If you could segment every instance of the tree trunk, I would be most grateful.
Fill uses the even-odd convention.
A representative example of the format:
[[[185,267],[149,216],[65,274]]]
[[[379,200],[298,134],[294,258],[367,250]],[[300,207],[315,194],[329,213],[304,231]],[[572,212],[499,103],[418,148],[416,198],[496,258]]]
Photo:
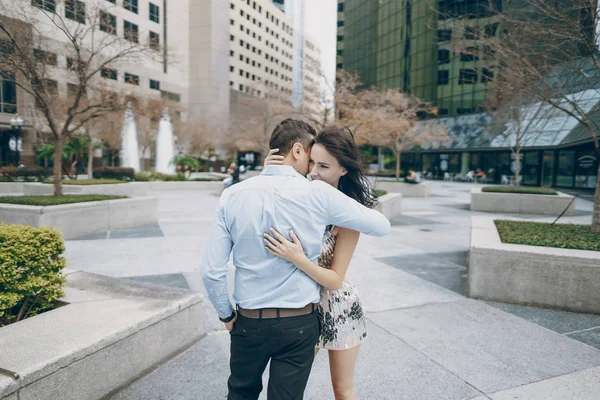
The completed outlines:
[[[600,232],[600,163],[598,169],[596,186],[594,200],[593,218],[592,223],[592,232],[599,234]]]
[[[517,149],[515,153],[515,179],[514,183],[516,187],[520,187],[520,179],[519,179],[521,175],[520,172],[521,168],[520,153],[520,149]]]
[[[62,181],[63,159],[64,138],[61,136],[55,141],[54,162],[53,176],[54,182],[54,196],[61,196],[63,193]]]
[[[395,154],[396,162],[396,171],[395,176],[396,174],[396,180],[399,181],[400,179],[400,173],[401,157],[401,153],[397,152],[399,153]]]
[[[91,137],[89,138],[88,147],[88,160],[87,171],[88,179],[92,180],[93,178],[93,164],[94,152],[93,141]]]

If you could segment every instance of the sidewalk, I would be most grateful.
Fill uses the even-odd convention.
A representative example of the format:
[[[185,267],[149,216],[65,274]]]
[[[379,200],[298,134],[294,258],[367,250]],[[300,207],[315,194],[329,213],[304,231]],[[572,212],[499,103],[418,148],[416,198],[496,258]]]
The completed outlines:
[[[403,199],[403,217],[393,221],[393,234],[385,238],[362,237],[349,271],[350,277],[358,286],[369,323],[369,336],[359,355],[356,382],[359,399],[481,399],[598,400],[600,391],[600,316],[571,313],[471,300],[465,297],[465,267],[469,238],[470,215],[482,215],[468,211],[469,191],[473,185],[441,182],[433,182],[433,196],[427,199]],[[69,267],[88,271],[203,292],[198,267],[208,237],[209,225],[217,198],[209,193],[157,193],[160,199],[160,226],[127,232],[111,233],[108,240],[68,241],[67,248]],[[208,302],[205,307],[209,335],[188,350],[114,396],[112,400],[149,399],[220,399],[226,397],[229,338]],[[333,399],[325,352],[317,356],[306,394],[305,399]],[[577,200],[578,215],[563,220],[580,223],[590,223],[592,206],[588,201]],[[538,220],[553,220],[537,216]]]

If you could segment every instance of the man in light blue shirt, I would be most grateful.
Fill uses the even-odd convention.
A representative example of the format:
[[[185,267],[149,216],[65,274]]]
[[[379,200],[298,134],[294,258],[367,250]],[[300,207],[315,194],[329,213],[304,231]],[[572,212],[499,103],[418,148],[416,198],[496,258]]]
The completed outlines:
[[[267,166],[260,176],[248,179],[224,191],[218,206],[202,267],[202,276],[209,298],[231,334],[231,375],[228,382],[229,399],[257,399],[262,389],[262,375],[269,360],[271,365],[268,399],[301,399],[304,391],[314,356],[314,347],[318,339],[319,329],[315,308],[320,296],[320,286],[291,263],[270,254],[264,247],[263,234],[272,227],[281,232],[294,231],[302,243],[307,256],[316,263],[320,254],[322,238],[327,225],[334,225],[377,236],[384,236],[390,232],[390,223],[382,214],[361,205],[335,188],[321,181],[310,182],[305,178],[309,168],[309,155],[315,132],[307,123],[288,119],[279,124],[274,130],[270,143],[270,148],[278,148],[285,158],[283,166]],[[235,269],[233,300],[238,308],[237,314],[229,298],[226,278],[229,258],[232,252]]]

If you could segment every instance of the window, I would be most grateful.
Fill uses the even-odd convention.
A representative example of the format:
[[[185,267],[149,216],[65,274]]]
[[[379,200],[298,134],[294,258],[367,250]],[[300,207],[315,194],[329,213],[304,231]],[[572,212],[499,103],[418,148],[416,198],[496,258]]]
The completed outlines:
[[[337,41],[343,41],[344,37],[343,35],[337,35]]]
[[[452,30],[442,29],[441,29],[437,31],[438,42],[443,42],[450,41],[452,38]]]
[[[230,7],[231,9],[235,9],[235,5],[232,3],[231,2]]]
[[[242,16],[244,16],[244,11],[242,10],[240,10],[240,16],[244,17]]]
[[[117,21],[116,16],[106,12],[100,10],[100,19],[99,24],[100,30],[108,33],[116,35],[117,29]]]
[[[337,25],[338,27],[342,27],[344,26],[344,22],[342,19],[341,21],[337,21]]]
[[[230,56],[234,56],[234,51],[232,50],[230,50]]]
[[[86,67],[83,61],[72,59],[74,58],[67,57],[67,69],[70,70],[75,71],[82,70]]]
[[[158,51],[160,50],[160,35],[157,33],[150,31],[149,34],[149,44],[151,49]]]
[[[125,73],[125,82],[134,85],[139,86],[140,83],[140,79],[138,75],[131,74],[129,73]]]
[[[0,54],[6,55],[10,55],[14,53],[14,44],[10,41],[0,39]]]
[[[336,65],[337,70],[338,69],[342,69],[343,68],[343,64],[339,63]]]
[[[231,26],[235,25],[235,21],[232,19],[230,19],[230,25],[233,25]]]
[[[450,63],[450,51],[447,49],[441,49],[439,50],[438,51],[438,65],[441,65]]]
[[[230,41],[235,41],[235,39],[234,35],[230,35]]]
[[[449,110],[446,108],[439,108],[438,111],[438,115],[440,116],[447,115],[449,114]]]
[[[479,36],[479,32],[477,27],[470,26],[466,26],[465,29],[464,38],[467,40],[477,40]]]
[[[104,78],[113,80],[117,80],[118,78],[118,73],[116,69],[103,68],[101,71],[101,76]]]
[[[15,74],[7,72],[0,72],[0,112],[13,114],[17,112],[17,96],[15,78]]]
[[[149,82],[150,88],[151,89],[156,90],[160,90],[160,82],[152,79],[151,78]]]
[[[123,7],[128,10],[132,12],[137,14],[138,12],[138,0],[123,0]]]
[[[69,97],[73,97],[77,96],[78,93],[80,88],[82,89],[82,97],[85,98],[87,97],[87,93],[85,86],[81,88],[81,86],[76,84],[67,83],[67,93]]]
[[[243,77],[243,73],[244,74],[243,70],[240,69],[239,71],[239,75]]]
[[[39,62],[54,66],[58,65],[57,64],[57,55],[54,53],[47,52],[39,49],[34,49],[33,52],[35,59]]]
[[[181,100],[181,95],[179,94],[161,90],[161,97],[176,102],[180,102]]]
[[[239,90],[242,91],[243,91],[243,87],[244,88],[242,84],[239,84]]]
[[[235,70],[234,66],[230,66],[230,72],[234,72]]]
[[[438,73],[438,85],[448,85],[449,83],[449,71],[447,70],[439,70]]]
[[[138,43],[139,39],[139,30],[138,25],[132,23],[128,21],[124,21],[124,37],[128,40],[135,43]]]
[[[459,84],[473,84],[477,83],[477,71],[474,69],[461,69],[460,71],[459,80]]]
[[[494,77],[494,72],[491,70],[487,68],[483,68],[482,71],[482,75],[481,82],[483,83],[487,83],[492,81]]]
[[[344,12],[344,3],[339,3],[338,6],[337,11],[340,12]]]
[[[240,54],[239,58],[241,62],[242,61],[244,60],[244,59],[243,55]]]
[[[116,0],[106,0],[114,4],[116,4]]]
[[[337,56],[343,56],[343,50],[337,50]]]
[[[76,0],[65,0],[65,17],[72,20],[76,21],[82,24],[85,24],[85,5],[82,1]]]
[[[496,36],[497,30],[499,26],[499,23],[494,23],[485,26],[485,35],[487,38],[494,37]]]
[[[160,23],[160,7],[152,3],[149,3],[149,19],[154,22],[159,23]]]
[[[34,6],[46,11],[54,13],[56,12],[56,4],[55,0],[31,0],[31,4]]]
[[[467,53],[461,53],[460,56],[460,61],[464,62],[473,61],[479,60],[479,57],[475,54],[473,54],[477,52],[477,50],[478,49],[470,47],[472,48],[466,48]]]
[[[234,86],[234,82],[232,81],[229,82],[231,88],[232,87]]]

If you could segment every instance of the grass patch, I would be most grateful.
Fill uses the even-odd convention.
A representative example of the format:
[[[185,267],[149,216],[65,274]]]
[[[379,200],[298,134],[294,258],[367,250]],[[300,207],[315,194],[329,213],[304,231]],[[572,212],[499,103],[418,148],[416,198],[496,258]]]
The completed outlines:
[[[128,183],[125,181],[114,179],[86,179],[84,180],[72,180],[64,181],[63,184],[66,185],[80,185],[84,186],[93,185],[118,184]]]
[[[383,196],[387,194],[387,192],[383,190],[375,189],[373,191],[374,196],[378,198]]]
[[[62,196],[12,196],[0,197],[0,203],[9,204],[41,206],[48,206],[68,204],[88,202],[110,200],[128,198],[125,196],[101,195],[64,195]]]
[[[543,187],[526,187],[504,186],[488,186],[482,188],[482,192],[495,193],[523,194],[551,195],[559,195],[556,191],[552,189]]]
[[[590,225],[563,224],[555,224],[517,221],[497,220],[495,223],[503,243],[548,247],[596,251],[600,251],[600,235],[593,233]]]

